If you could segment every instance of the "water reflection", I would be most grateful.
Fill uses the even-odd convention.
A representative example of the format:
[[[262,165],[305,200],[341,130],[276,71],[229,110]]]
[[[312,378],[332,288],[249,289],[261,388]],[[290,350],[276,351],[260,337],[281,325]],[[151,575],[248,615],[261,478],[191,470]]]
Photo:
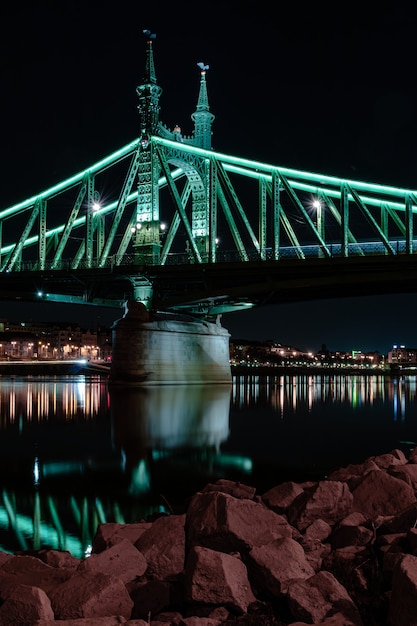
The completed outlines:
[[[121,450],[124,467],[131,477],[129,492],[137,494],[151,491],[151,465],[160,459],[176,456],[187,451],[196,450],[200,452],[200,466],[208,458],[213,458],[220,455],[220,445],[229,437],[229,414],[231,389],[228,385],[214,386],[169,386],[123,390],[114,389],[110,392],[114,443]]]
[[[262,377],[258,376],[236,376],[234,380],[232,401],[234,407],[253,406],[264,403],[270,404],[278,412],[283,416],[296,412],[299,407],[306,407],[311,411],[313,407],[324,403],[347,404],[354,409],[363,406],[371,407],[377,403],[389,403],[392,407],[394,421],[405,420],[407,405],[413,405],[417,400],[417,376],[409,376],[389,377],[381,375],[359,375],[349,376],[341,374],[328,374],[324,375],[286,375]]]
[[[98,523],[114,521],[125,523],[136,521],[155,511],[178,510],[193,492],[208,482],[222,477],[257,484],[279,482],[282,467],[322,468],[359,461],[369,455],[382,453],[404,442],[417,442],[417,376],[390,377],[361,375],[295,375],[235,377],[231,386],[168,386],[143,389],[108,389],[106,379],[81,376],[44,378],[0,378],[0,548],[8,551],[35,549],[46,546],[69,550],[78,557],[87,551]]]

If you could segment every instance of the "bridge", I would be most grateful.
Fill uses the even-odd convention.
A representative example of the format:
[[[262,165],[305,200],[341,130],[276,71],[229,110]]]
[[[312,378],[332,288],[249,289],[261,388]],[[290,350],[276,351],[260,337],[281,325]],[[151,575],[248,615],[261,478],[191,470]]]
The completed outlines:
[[[136,324],[153,321],[162,312],[164,319],[218,324],[221,313],[274,303],[323,297],[415,291],[417,275],[415,221],[417,210],[417,190],[398,188],[301,171],[218,153],[210,147],[214,117],[209,108],[206,65],[199,63],[200,83],[192,136],[184,136],[178,125],[171,130],[159,120],[161,88],[157,83],[153,49],[154,36],[148,32],[144,78],[136,90],[139,99],[140,135],[134,141],[80,172],[42,192],[0,212],[0,298],[10,300],[41,300],[122,307],[125,302],[141,304],[135,313]]]

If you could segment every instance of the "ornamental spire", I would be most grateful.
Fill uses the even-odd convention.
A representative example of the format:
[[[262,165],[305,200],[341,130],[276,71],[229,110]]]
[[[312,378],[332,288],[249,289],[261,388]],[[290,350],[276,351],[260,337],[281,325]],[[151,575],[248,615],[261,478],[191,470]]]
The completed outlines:
[[[147,37],[147,53],[146,60],[145,73],[143,82],[146,83],[157,84],[154,64],[153,55],[152,41],[156,39],[156,34],[148,30],[143,30],[143,34]]]
[[[207,149],[211,148],[211,137],[212,133],[211,126],[215,116],[210,112],[208,100],[206,80],[206,72],[209,68],[209,65],[205,65],[202,61],[197,64],[201,71],[200,87],[197,108],[191,117],[195,125],[194,135],[196,140],[196,145],[203,148]]]
[[[157,129],[159,121],[159,108],[160,110],[159,100],[162,90],[157,84],[153,56],[152,41],[156,38],[155,34],[148,30],[143,30],[143,34],[147,37],[147,55],[146,60],[145,73],[142,84],[137,87],[136,91],[139,98],[139,103],[138,107],[141,121],[141,135],[148,137],[157,134]]]

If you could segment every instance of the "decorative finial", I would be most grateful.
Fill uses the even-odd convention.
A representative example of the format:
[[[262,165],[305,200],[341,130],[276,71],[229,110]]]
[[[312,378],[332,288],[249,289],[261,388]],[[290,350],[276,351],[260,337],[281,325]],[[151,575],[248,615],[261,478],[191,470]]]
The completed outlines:
[[[202,71],[202,73],[206,73],[204,72],[209,69],[209,65],[206,65],[202,62],[198,62],[197,64],[200,68]]]
[[[143,34],[147,37],[148,41],[148,43],[151,43],[151,40],[153,40],[156,38],[156,34],[151,32],[150,30],[143,29]]]

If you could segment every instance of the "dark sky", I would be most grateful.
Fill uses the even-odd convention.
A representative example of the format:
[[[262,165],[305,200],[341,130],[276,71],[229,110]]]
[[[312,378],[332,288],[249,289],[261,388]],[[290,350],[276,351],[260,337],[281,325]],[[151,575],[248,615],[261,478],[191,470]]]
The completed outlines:
[[[215,114],[213,148],[218,151],[289,167],[372,182],[417,188],[417,84],[415,80],[415,17],[408,4],[397,3],[364,12],[364,2],[331,7],[326,3],[279,3],[260,0],[168,3],[155,1],[24,0],[3,7],[0,23],[0,139],[2,148],[0,209],[6,208],[85,168],[138,136],[139,122],[135,89],[143,75],[145,49],[142,28],[150,28],[157,36],[154,48],[157,77],[162,90],[160,118],[171,128],[178,122],[186,134],[192,133],[191,113],[195,110],[199,79],[197,61],[211,65],[207,77],[211,110]],[[323,342],[331,349],[388,350],[394,342],[417,346],[414,310],[417,304],[415,295],[400,295],[277,306],[223,317],[223,323],[235,336],[262,339],[270,338],[302,348],[318,350]],[[97,317],[96,311],[58,308],[51,311],[32,306],[31,317],[77,317],[89,324]],[[105,322],[120,316],[107,311],[99,312]],[[16,311],[2,304],[1,318]]]

